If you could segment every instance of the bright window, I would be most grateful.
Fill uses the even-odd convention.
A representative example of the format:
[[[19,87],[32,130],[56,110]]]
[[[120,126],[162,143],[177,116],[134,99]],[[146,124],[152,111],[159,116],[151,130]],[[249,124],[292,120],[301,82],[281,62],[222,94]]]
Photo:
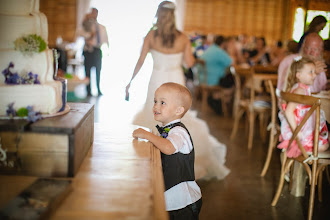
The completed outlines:
[[[304,32],[305,14],[305,10],[301,8],[297,8],[295,15],[294,25],[292,38],[296,41],[299,42],[300,39]],[[326,25],[323,30],[319,33],[320,35],[323,39],[327,39],[329,38],[330,20],[330,12],[322,11],[308,10],[307,13],[306,26],[308,27],[311,22],[315,16],[320,15],[324,16],[327,20],[328,21]]]
[[[297,8],[295,15],[294,25],[293,30],[293,34],[292,38],[297,42],[299,42],[300,39],[304,32],[304,24],[305,10],[304,10],[301,8]]]

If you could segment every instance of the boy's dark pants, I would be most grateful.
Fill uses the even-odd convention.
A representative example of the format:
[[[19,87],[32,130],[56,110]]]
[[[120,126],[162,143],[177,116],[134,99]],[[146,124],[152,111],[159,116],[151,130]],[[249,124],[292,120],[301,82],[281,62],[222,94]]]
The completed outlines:
[[[196,202],[189,205],[184,208],[177,210],[169,211],[170,220],[197,220],[199,219],[199,215],[202,205],[202,198],[197,201]]]

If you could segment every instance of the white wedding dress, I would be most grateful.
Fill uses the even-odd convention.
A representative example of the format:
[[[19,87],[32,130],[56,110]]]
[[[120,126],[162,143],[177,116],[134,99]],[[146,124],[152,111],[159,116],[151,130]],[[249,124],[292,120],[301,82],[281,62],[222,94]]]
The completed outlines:
[[[206,122],[196,117],[197,112],[190,110],[186,114],[181,120],[185,125],[191,134],[195,150],[195,175],[196,179],[209,179],[214,177],[218,179],[222,179],[231,171],[224,165],[226,154],[226,146],[218,141],[212,136],[210,135],[208,126]],[[151,129],[155,132],[156,131],[155,126],[158,123],[153,118],[152,110],[155,90],[161,85],[166,82],[173,82],[185,85],[185,79],[182,67],[183,57],[183,53],[171,54],[165,54],[155,50],[151,50],[153,61],[153,69],[148,88],[148,92],[146,102],[142,110],[135,117],[133,121],[134,124],[146,127]]]

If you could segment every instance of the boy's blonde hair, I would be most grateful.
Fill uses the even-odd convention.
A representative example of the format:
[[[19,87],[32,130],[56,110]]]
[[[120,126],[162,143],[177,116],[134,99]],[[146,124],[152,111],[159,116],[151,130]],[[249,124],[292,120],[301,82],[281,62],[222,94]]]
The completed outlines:
[[[184,111],[181,116],[184,116],[185,114],[190,108],[192,104],[192,96],[188,88],[180,84],[171,82],[169,82],[161,85],[160,87],[165,87],[170,91],[176,94],[177,96],[177,101],[179,101],[179,104],[183,106],[184,107]]]
[[[294,84],[298,83],[297,76],[296,78],[297,72],[301,71],[305,64],[313,64],[315,65],[314,61],[309,58],[305,57],[296,57],[293,61],[289,69],[286,79],[284,87],[284,91],[289,93]]]

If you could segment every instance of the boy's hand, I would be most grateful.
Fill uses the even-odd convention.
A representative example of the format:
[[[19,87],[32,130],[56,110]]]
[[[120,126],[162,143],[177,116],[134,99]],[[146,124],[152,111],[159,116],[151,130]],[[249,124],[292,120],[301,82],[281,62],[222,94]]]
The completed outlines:
[[[135,138],[145,139],[149,141],[163,153],[169,155],[174,153],[176,149],[175,148],[171,142],[165,138],[163,138],[152,133],[141,128],[137,128],[139,129],[134,130],[132,135]]]
[[[133,136],[134,138],[138,138],[145,139],[146,134],[149,133],[149,132],[141,128],[139,128],[133,131]]]

